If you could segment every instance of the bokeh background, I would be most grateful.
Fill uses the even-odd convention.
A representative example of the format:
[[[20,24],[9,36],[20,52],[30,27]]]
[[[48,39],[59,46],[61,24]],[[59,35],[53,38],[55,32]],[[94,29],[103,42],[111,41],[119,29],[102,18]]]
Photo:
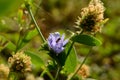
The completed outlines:
[[[90,68],[90,72],[91,72],[89,77],[93,78],[97,80],[120,80],[120,0],[102,0],[106,9],[105,14],[105,18],[109,18],[109,20],[104,26],[101,33],[96,33],[96,37],[102,41],[102,45],[100,46],[94,47],[91,52],[91,54],[87,60],[86,63]],[[58,31],[62,33],[69,29],[70,30],[75,31],[74,25],[77,18],[80,14],[81,8],[86,7],[88,4],[90,0],[29,0],[33,2],[31,3],[32,7],[32,10],[34,13],[35,18],[43,33],[46,38],[47,38],[50,32],[53,32]],[[19,34],[20,27],[22,26],[23,28],[28,27],[30,23],[32,27],[33,26],[34,26],[31,21],[29,15],[23,5],[24,1],[24,0],[19,1],[15,0],[10,1],[8,0],[1,0],[0,3],[0,35],[2,35],[15,44],[17,44],[17,42]],[[41,40],[39,36],[35,36],[23,49],[29,49],[36,52],[37,53],[42,54],[41,58],[45,61],[50,57],[45,54],[41,53],[37,51],[39,47],[41,44]],[[7,63],[7,59],[11,51],[8,50],[4,45],[1,38],[0,39],[0,64],[3,63]],[[75,46],[77,50],[79,58],[77,58],[81,61],[89,51],[89,47],[84,45],[80,45],[76,44]],[[24,20],[21,26],[19,20],[18,22],[18,14],[19,10],[23,10],[23,14],[22,19]]]

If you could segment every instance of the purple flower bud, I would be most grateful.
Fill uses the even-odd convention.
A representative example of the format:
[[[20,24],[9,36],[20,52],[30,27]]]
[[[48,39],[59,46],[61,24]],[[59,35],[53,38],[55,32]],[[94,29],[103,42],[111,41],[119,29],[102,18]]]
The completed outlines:
[[[55,52],[56,54],[57,52],[57,55],[63,51],[64,50],[64,46],[68,43],[68,39],[64,40],[65,37],[64,33],[61,37],[59,32],[54,32],[56,33],[50,33],[50,34],[48,38],[48,44],[49,48]]]

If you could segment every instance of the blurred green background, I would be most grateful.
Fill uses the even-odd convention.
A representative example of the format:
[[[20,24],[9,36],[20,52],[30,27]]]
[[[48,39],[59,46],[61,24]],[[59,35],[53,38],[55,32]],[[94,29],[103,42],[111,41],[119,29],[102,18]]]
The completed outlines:
[[[89,65],[91,72],[89,77],[94,78],[98,80],[120,80],[120,0],[102,0],[106,9],[105,14],[105,18],[109,18],[109,20],[104,26],[101,33],[96,33],[96,37],[102,41],[102,45],[97,47],[94,47],[91,52],[92,53],[87,60],[85,63]],[[80,14],[81,8],[86,7],[88,4],[90,0],[32,0],[34,1],[30,0],[29,1],[32,7],[32,11],[34,12],[35,18],[41,29],[45,37],[47,38],[50,32],[60,31],[61,33],[66,31],[68,29],[74,31],[75,31],[74,25],[77,18]],[[20,27],[25,28],[30,26],[34,26],[32,23],[28,13],[24,7],[23,2],[24,4],[24,0],[1,0],[0,3],[0,35],[5,37],[7,40],[12,42],[17,45],[17,41],[19,36]],[[41,44],[41,40],[39,36],[35,36],[23,49],[28,49],[36,52],[37,53],[42,54],[41,58],[46,61],[49,57],[45,54],[40,53],[37,51]],[[0,63],[6,63],[8,57],[10,52],[5,46],[5,42],[4,42],[3,38],[0,38]],[[79,57],[80,62],[84,56],[88,53],[89,47],[84,45],[80,45],[76,44],[75,46],[77,50]],[[24,11],[22,15],[22,12],[19,11]]]

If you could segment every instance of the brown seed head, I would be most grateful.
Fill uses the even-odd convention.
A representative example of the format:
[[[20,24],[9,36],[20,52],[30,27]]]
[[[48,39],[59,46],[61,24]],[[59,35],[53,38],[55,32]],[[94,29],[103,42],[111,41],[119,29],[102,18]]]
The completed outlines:
[[[5,66],[4,64],[0,64],[0,80],[7,80],[8,75],[9,73],[9,67]]]
[[[91,0],[88,6],[89,7],[82,8],[81,12],[81,16],[77,21],[76,23],[78,24],[76,25],[83,29],[84,32],[89,32],[94,33],[102,31],[101,30],[101,26],[104,24],[102,24],[104,20],[104,13],[105,9],[102,2],[99,0]]]
[[[11,65],[10,70],[14,72],[22,72],[22,73],[26,72],[31,71],[31,60],[30,62],[31,58],[30,57],[26,55],[22,52],[19,52],[17,53],[8,59],[8,61]]]
[[[85,78],[89,76],[89,67],[87,65],[83,65],[79,71],[78,70],[78,75],[82,76],[82,78]]]

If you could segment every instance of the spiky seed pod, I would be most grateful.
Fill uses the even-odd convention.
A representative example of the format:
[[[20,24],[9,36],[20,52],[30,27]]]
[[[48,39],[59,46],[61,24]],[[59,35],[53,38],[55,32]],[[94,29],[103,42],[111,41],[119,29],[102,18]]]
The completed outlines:
[[[89,7],[82,8],[80,15],[81,13],[81,17],[78,18],[76,24],[77,27],[81,28],[84,32],[88,32],[93,33],[100,32],[101,31],[101,27],[102,27],[105,21],[104,22],[105,18],[104,20],[104,15],[105,7],[104,7],[102,2],[99,0],[91,0],[88,6]]]
[[[24,52],[19,52],[17,53],[8,59],[8,61],[10,64],[10,70],[14,72],[24,73],[30,71],[31,71],[31,58],[23,53]]]

